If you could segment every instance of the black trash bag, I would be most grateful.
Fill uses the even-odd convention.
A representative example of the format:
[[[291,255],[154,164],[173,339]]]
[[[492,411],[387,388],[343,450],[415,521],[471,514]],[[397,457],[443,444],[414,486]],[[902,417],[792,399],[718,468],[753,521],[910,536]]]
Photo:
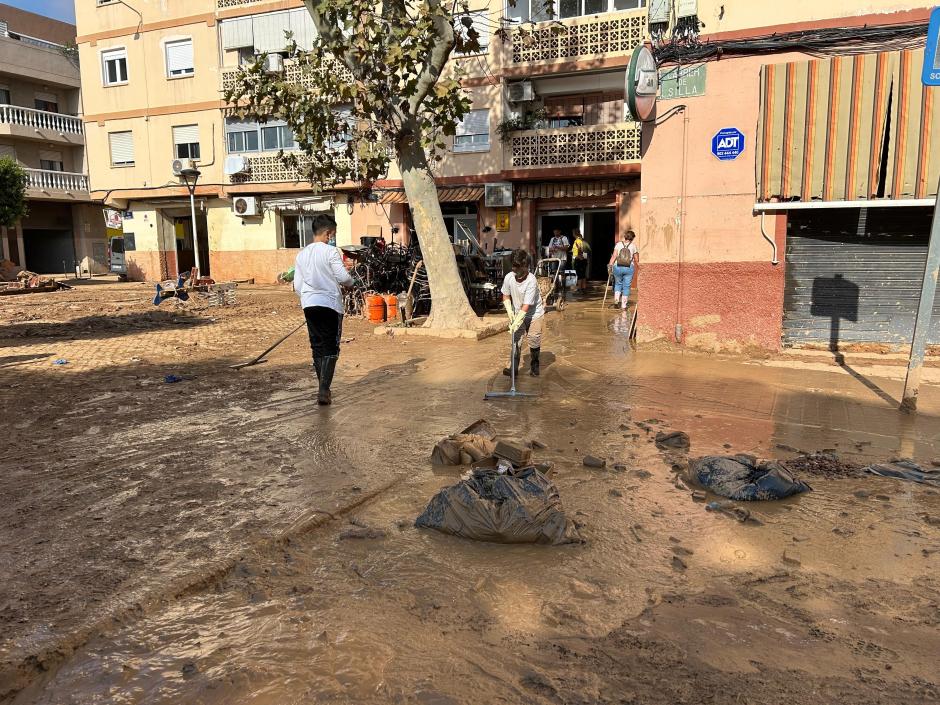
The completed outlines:
[[[690,462],[691,479],[718,495],[739,501],[758,501],[783,499],[812,489],[809,485],[794,478],[788,469],[776,461],[759,462],[752,456],[739,455],[733,456],[706,456]]]
[[[903,459],[884,464],[873,464],[863,469],[866,472],[885,477],[891,477],[940,487],[940,470],[925,469],[910,460]]]
[[[494,468],[476,467],[468,478],[443,489],[431,499],[423,514],[417,518],[414,526],[433,529],[449,534],[480,541],[504,543],[533,543],[557,545],[583,542],[573,522],[566,517],[557,489],[549,479],[534,467],[527,467],[499,475]]]

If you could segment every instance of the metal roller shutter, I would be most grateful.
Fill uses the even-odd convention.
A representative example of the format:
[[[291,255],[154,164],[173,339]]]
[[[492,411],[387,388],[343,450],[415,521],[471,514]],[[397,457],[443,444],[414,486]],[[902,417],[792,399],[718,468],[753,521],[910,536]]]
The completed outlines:
[[[906,346],[911,341],[924,271],[932,208],[889,208],[790,211],[788,221],[783,336],[785,344],[830,343],[833,338],[842,343],[883,343]],[[939,298],[934,305],[929,341],[940,344],[940,302]]]
[[[254,43],[253,22],[251,17],[245,17],[229,20],[225,20],[221,22],[222,38],[223,49],[227,50],[234,49],[253,47]]]
[[[134,164],[134,149],[132,131],[126,131],[124,132],[115,132],[109,134],[109,140],[112,165],[127,165]]]

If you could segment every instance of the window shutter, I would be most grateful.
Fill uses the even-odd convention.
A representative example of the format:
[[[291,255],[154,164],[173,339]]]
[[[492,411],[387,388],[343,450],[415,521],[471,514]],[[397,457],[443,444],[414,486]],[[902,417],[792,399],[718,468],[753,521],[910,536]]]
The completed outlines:
[[[285,32],[290,30],[290,12],[280,12],[271,14],[254,16],[253,21],[254,43],[256,51],[260,53],[275,53],[284,51],[287,44]]]
[[[249,48],[254,46],[253,22],[251,17],[246,17],[230,20],[221,21],[223,49],[228,50],[232,49]]]
[[[290,28],[293,33],[293,38],[301,49],[306,50],[310,50],[314,39],[317,35],[316,29],[312,18],[305,8],[290,11]]]
[[[489,134],[489,109],[473,110],[468,112],[457,126],[456,135],[461,136],[466,135]]]
[[[36,92],[34,97],[38,100],[54,103],[58,103],[58,99],[57,95],[53,93],[43,92]]]
[[[15,161],[17,160],[16,154],[16,150],[14,146],[10,145],[0,145],[0,157],[7,157]]]
[[[194,68],[192,39],[183,41],[171,42],[166,43],[166,57],[167,73],[170,75],[179,75],[185,72],[189,72]]]
[[[112,164],[128,164],[134,162],[134,152],[132,131],[118,132],[108,134],[111,152],[111,158]]]
[[[40,150],[39,153],[40,160],[58,162],[62,162],[63,160],[62,153],[58,151],[48,150]]]
[[[198,143],[199,139],[198,125],[188,125],[184,126],[176,126],[172,128],[173,138],[174,145]]]

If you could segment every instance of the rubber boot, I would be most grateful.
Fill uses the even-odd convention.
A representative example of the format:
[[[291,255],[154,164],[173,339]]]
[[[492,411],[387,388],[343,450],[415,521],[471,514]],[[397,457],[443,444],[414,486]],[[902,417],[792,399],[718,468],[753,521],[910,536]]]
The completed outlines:
[[[521,351],[517,351],[514,358],[515,373],[517,377],[519,369],[521,357]],[[503,374],[506,376],[511,376],[512,372],[509,367],[503,368]]]
[[[530,364],[530,375],[533,376],[538,377],[540,373],[540,348],[530,348],[530,355],[531,359]]]
[[[316,402],[320,405],[330,405],[332,401],[331,393],[330,389],[338,356],[325,356],[321,358],[318,397]]]

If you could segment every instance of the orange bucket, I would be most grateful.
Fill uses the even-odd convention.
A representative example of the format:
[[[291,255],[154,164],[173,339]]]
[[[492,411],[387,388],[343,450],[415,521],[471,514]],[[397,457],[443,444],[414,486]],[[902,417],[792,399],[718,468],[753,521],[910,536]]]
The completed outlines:
[[[368,295],[365,297],[367,317],[370,322],[376,323],[380,323],[386,320],[386,303],[384,298],[379,295]]]
[[[398,299],[396,295],[392,294],[384,295],[384,300],[387,307],[387,320],[396,320],[398,317]]]

